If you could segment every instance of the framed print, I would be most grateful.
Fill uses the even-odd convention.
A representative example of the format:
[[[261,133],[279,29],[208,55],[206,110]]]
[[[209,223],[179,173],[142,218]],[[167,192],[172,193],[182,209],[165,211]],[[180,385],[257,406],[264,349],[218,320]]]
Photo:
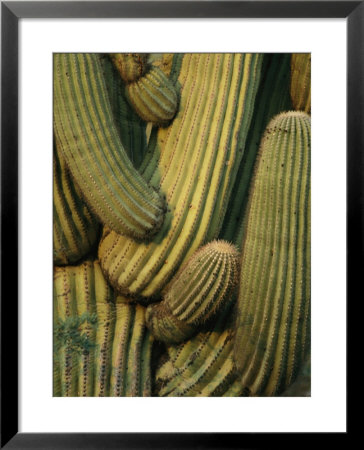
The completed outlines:
[[[310,433],[335,433],[337,439],[347,438],[347,301],[357,292],[355,283],[362,268],[362,180],[363,2],[247,2],[243,1],[25,2],[2,2],[1,243],[1,446],[5,448],[225,448],[261,446],[266,439],[310,439]]]

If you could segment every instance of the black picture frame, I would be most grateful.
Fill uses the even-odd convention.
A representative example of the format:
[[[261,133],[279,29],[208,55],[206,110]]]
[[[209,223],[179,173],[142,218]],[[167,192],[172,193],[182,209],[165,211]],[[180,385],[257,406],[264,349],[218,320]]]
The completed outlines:
[[[195,1],[191,2],[177,1],[163,2],[159,1],[89,2],[6,1],[1,4],[1,238],[1,448],[18,449],[79,449],[196,448],[261,448],[270,445],[279,436],[283,445],[299,440],[301,446],[310,438],[309,432],[299,437],[295,434],[219,433],[43,433],[18,433],[18,426],[18,270],[18,158],[18,25],[21,18],[252,18],[346,18],[347,22],[347,274],[347,305],[358,296],[359,284],[363,271],[363,207],[364,189],[363,184],[364,102],[364,1]],[[335,438],[336,444],[348,437],[349,427],[346,433],[337,433]],[[319,442],[316,433],[315,444]],[[323,436],[326,444],[328,436]]]

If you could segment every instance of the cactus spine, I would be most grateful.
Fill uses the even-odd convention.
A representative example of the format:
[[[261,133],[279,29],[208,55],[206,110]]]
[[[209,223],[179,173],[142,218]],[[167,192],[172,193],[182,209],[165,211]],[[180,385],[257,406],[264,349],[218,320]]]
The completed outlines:
[[[239,254],[234,246],[224,241],[217,240],[205,245],[194,253],[174,277],[165,290],[162,305],[148,305],[146,317],[147,325],[157,339],[170,343],[177,343],[183,341],[197,331],[197,327],[212,318],[216,312],[226,306],[237,283],[238,279]],[[173,325],[173,318],[177,323],[178,332],[174,332]],[[182,329],[187,333],[183,337]]]
[[[177,109],[177,93],[175,87],[160,68],[156,67],[151,67],[146,74],[134,82],[127,85],[126,90],[129,101],[141,118],[147,122],[151,122],[156,125],[165,125],[175,116]]]
[[[137,245],[131,240],[114,232],[104,235],[99,247],[99,255],[101,266],[111,284],[119,291],[127,295],[137,295],[148,297],[158,294],[170,280],[180,265],[199,247],[206,241],[216,237],[227,205],[226,198],[236,175],[235,166],[241,129],[245,127],[259,82],[262,55],[214,54],[186,54],[176,55],[171,71],[172,77],[178,72],[178,81],[181,87],[180,102],[178,113],[168,128],[161,128],[151,136],[148,152],[140,168],[144,177],[155,187],[166,193],[169,209],[161,229],[150,243]]]
[[[234,356],[240,373],[242,386],[252,395],[272,396],[278,394],[292,382],[309,349],[310,343],[310,117],[302,112],[289,112],[278,115],[269,123],[262,141],[257,163],[248,209],[247,226],[242,249],[241,274],[234,351]]]
[[[65,165],[62,156],[54,151],[53,158],[53,258],[56,265],[63,265],[77,262],[79,260],[89,252],[96,242],[98,235],[99,224],[82,199],[79,189],[75,186]]]
[[[300,111],[304,111],[310,114],[311,112],[311,54],[292,54],[291,59],[291,78],[290,91],[294,109]]]
[[[139,239],[145,239],[154,234],[162,224],[164,216],[164,202],[157,192],[151,187],[146,182],[134,168],[123,147],[116,129],[99,59],[95,54],[55,54],[54,59],[54,128],[57,146],[62,152],[66,162],[86,201],[100,221],[108,225],[117,232]]]
[[[124,304],[122,299],[116,296],[105,280],[98,262],[86,261],[78,266],[55,267],[54,280],[54,298],[55,342],[54,368],[55,378],[54,395],[63,396],[151,396],[151,356],[153,340],[145,325],[145,308],[139,305]]]

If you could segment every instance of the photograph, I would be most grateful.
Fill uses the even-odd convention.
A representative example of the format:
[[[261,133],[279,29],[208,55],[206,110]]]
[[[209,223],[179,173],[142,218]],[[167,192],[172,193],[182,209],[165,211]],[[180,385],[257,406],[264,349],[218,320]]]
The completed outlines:
[[[311,397],[311,53],[101,53],[53,53],[53,397]]]

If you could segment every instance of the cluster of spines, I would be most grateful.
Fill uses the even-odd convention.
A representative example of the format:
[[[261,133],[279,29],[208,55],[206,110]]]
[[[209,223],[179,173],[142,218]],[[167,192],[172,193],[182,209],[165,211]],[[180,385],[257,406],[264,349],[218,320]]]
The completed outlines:
[[[125,151],[116,128],[98,54],[55,54],[54,59],[54,129],[57,147],[61,151],[69,169],[87,203],[99,220],[117,232],[140,240],[147,239],[156,233],[162,224],[165,212],[164,198],[150,186],[136,170]]]
[[[293,381],[310,347],[310,118],[306,113],[293,111],[278,115],[269,123],[262,140],[255,171],[247,213],[247,225],[242,247],[242,255],[234,354],[242,386],[252,395],[270,396],[279,394]]]
[[[63,265],[75,263],[88,254],[96,242],[99,231],[99,223],[89,209],[84,201],[78,188],[74,183],[66,166],[61,155],[56,150],[53,153],[53,256],[54,264],[59,265]]]
[[[147,69],[148,58],[148,54],[144,53],[110,53],[110,57],[114,65],[118,71],[121,77],[125,83],[129,83],[134,82],[144,75]]]
[[[171,69],[171,79],[180,84],[181,91],[179,112],[168,128],[160,128],[151,137],[148,151],[140,168],[143,176],[153,186],[165,192],[168,205],[168,210],[161,229],[156,235],[153,242],[137,245],[131,240],[114,232],[109,233],[100,241],[99,256],[103,270],[115,289],[127,295],[139,295],[146,298],[158,294],[171,279],[179,267],[200,246],[217,237],[227,205],[226,199],[229,194],[236,176],[235,164],[239,163],[238,148],[251,118],[251,111],[259,83],[262,55],[222,54],[176,54]]]
[[[151,359],[153,339],[145,324],[145,308],[139,305],[125,304],[122,298],[116,296],[112,289],[105,281],[98,262],[86,261],[78,266],[55,267],[54,282],[54,327],[55,331],[54,342],[54,396],[151,396]]]
[[[298,111],[304,111],[309,114],[311,113],[311,53],[303,53],[301,54],[292,54],[291,59],[291,75],[290,92],[294,109]]]
[[[197,331],[198,326],[205,323],[216,315],[217,311],[221,310],[226,307],[238,282],[239,262],[239,253],[234,246],[225,241],[217,240],[205,245],[195,252],[181,268],[165,289],[162,304],[148,305],[146,317],[147,325],[157,339],[164,342],[175,343],[183,341]],[[176,332],[172,329],[175,323]],[[186,333],[184,337],[182,330]]]

